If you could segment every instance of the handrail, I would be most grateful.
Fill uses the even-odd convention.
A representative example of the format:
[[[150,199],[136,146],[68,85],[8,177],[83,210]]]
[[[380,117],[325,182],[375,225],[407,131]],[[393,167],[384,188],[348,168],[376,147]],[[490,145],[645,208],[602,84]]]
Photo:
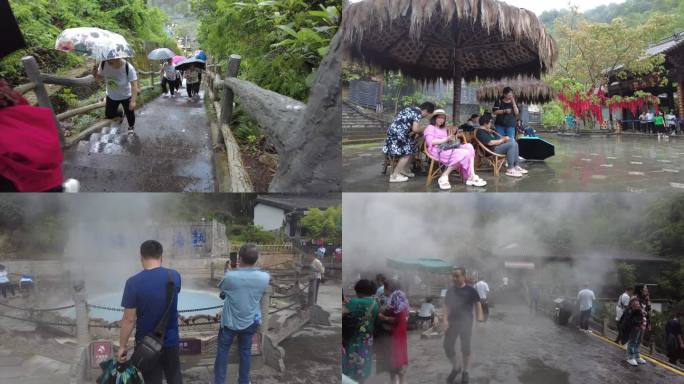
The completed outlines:
[[[240,98],[242,107],[248,115],[254,118],[267,135],[279,154],[279,165],[275,176],[269,187],[269,192],[334,192],[341,191],[341,148],[339,144],[342,138],[340,127],[341,109],[341,86],[339,79],[341,69],[342,53],[341,35],[338,31],[331,43],[327,54],[316,73],[316,77],[310,93],[308,105],[283,95],[261,88],[250,82],[237,78],[241,59],[239,55],[231,55],[226,66],[225,77],[221,80],[214,72],[210,71],[209,87],[212,92],[222,87],[221,112],[218,122],[219,126],[228,125],[232,118],[234,99],[236,95]],[[212,100],[216,101],[218,92],[213,92]]]
[[[88,105],[67,111],[56,116],[59,121],[78,115],[89,112],[89,111],[104,107],[105,105],[105,101],[97,103]]]
[[[16,87],[13,90],[23,95],[24,94],[34,89],[37,85],[37,84],[33,82],[28,82],[30,83],[23,84]]]

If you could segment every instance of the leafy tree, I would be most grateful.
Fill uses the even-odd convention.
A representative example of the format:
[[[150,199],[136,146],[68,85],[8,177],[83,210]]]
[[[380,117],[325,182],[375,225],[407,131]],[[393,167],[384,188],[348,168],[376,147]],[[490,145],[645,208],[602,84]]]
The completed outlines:
[[[609,77],[615,73],[624,78],[628,72],[637,75],[651,73],[657,70],[663,71],[664,57],[660,55],[645,57],[645,51],[650,42],[658,40],[672,20],[672,16],[654,15],[643,23],[636,26],[629,26],[620,18],[614,19],[609,23],[590,23],[578,13],[576,8],[572,8],[570,15],[556,20],[560,57],[557,67],[553,74],[554,79],[570,79],[577,84],[582,85],[585,92],[591,89],[597,89],[608,84]]]
[[[109,30],[123,35],[139,54],[136,60],[144,58],[143,42],[148,41],[175,49],[175,43],[167,34],[164,28],[167,17],[161,10],[155,7],[148,7],[145,0],[10,0],[11,7],[29,48],[14,53],[0,61],[0,75],[14,85],[26,80],[20,61],[21,56],[34,55],[43,71],[55,72],[60,68],[71,68],[83,63],[84,58],[54,50],[54,42],[61,31],[68,28],[81,27],[97,27]]]
[[[316,208],[308,210],[306,214],[300,221],[302,228],[306,230],[309,235],[314,238],[323,238],[336,244],[340,244],[342,240],[342,214],[341,205],[323,210]]]
[[[242,58],[240,76],[264,88],[301,100],[306,100],[314,74],[327,50],[328,46],[338,27],[340,16],[340,3],[335,0],[306,1],[300,0],[265,1],[259,0],[238,1],[234,0],[193,0],[192,5],[193,12],[201,19],[198,38],[200,45],[219,60],[225,60],[230,54],[240,54]]]
[[[265,244],[274,243],[276,239],[275,234],[269,231],[265,231],[262,226],[256,226],[252,224],[245,225],[231,225],[226,231],[230,240],[240,242],[250,242],[260,244]]]
[[[617,275],[618,283],[620,287],[631,287],[635,286],[636,282],[636,277],[635,273],[636,267],[633,265],[622,262],[618,262],[616,266]]]

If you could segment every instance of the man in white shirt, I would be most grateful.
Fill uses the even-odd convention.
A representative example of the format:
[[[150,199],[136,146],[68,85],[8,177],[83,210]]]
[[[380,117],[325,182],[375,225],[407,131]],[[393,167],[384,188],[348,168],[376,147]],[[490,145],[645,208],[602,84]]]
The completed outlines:
[[[649,131],[649,133],[655,133],[654,117],[655,117],[654,113],[649,110],[648,112],[647,110],[646,117],[647,124]]]
[[[580,327],[582,330],[590,332],[589,329],[589,319],[590,319],[593,300],[595,300],[595,296],[593,291],[589,289],[589,284],[588,282],[584,284],[584,289],[580,290],[577,296],[580,312]]]
[[[481,277],[474,286],[475,289],[479,295],[482,308],[484,316],[484,321],[486,322],[488,318],[489,312],[487,300],[490,289],[488,285]]]
[[[630,297],[632,296],[634,288],[632,287],[627,287],[621,295],[618,300],[616,307],[616,315],[615,319],[618,324],[617,328],[618,330],[618,334],[615,340],[616,343],[621,339],[619,322],[625,310],[629,305]]]
[[[132,64],[121,58],[104,61],[93,69],[93,76],[99,81],[104,80],[106,85],[106,95],[105,116],[108,120],[117,117],[122,117],[118,109],[120,103],[123,107],[129,127],[128,132],[130,134],[134,133],[136,101],[138,92],[138,79],[136,71]]]
[[[314,273],[314,279],[312,283],[314,291],[314,303],[316,303],[318,295],[320,283],[324,273],[325,269],[321,261],[314,255],[311,262],[311,268]]]

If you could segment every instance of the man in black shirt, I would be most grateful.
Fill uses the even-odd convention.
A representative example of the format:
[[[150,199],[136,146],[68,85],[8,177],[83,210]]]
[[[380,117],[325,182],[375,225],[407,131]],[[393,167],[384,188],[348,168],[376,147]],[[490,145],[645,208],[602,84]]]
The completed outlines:
[[[677,361],[682,358],[684,347],[684,340],[682,336],[681,318],[683,317],[681,313],[676,313],[672,319],[668,321],[665,328],[666,332],[667,353],[670,363],[677,364]]]
[[[479,296],[477,292],[472,286],[466,285],[465,279],[466,273],[465,268],[458,268],[454,270],[452,277],[454,285],[449,288],[446,294],[445,303],[444,327],[446,331],[443,345],[447,358],[452,362],[452,371],[447,379],[447,383],[453,383],[461,369],[456,358],[455,347],[456,340],[460,337],[461,341],[461,349],[463,356],[463,366],[462,379],[461,383],[468,383],[468,373],[467,371],[470,359],[471,339],[473,323],[473,309],[475,309],[478,322],[483,322],[484,318]]]
[[[505,87],[501,98],[496,101],[493,107],[493,112],[496,117],[495,124],[496,131],[502,136],[508,136],[510,140],[515,141],[516,125],[517,117],[520,115],[519,110],[514,97],[512,87]]]

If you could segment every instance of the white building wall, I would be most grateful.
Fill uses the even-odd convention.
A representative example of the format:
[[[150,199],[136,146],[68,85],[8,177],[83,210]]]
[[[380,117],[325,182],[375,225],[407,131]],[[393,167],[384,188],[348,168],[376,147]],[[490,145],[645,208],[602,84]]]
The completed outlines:
[[[261,226],[264,230],[268,230],[268,231],[281,229],[284,223],[285,213],[283,209],[278,208],[263,204],[264,203],[258,203],[254,209],[254,225]]]

